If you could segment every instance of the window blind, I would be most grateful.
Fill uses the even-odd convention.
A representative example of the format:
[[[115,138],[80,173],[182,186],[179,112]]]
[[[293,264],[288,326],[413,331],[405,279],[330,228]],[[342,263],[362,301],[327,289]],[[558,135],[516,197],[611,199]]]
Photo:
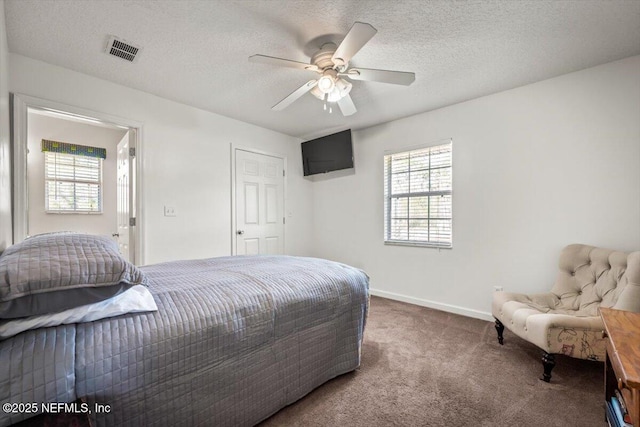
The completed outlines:
[[[430,246],[451,247],[452,243],[452,143],[386,155],[384,159],[385,203],[385,242],[403,243]]]
[[[47,151],[45,155],[45,208],[47,212],[88,213],[102,213],[102,158]]]

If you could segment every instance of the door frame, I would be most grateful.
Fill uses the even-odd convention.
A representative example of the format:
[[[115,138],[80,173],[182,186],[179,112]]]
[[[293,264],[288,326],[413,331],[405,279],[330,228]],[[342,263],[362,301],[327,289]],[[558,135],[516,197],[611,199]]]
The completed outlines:
[[[134,233],[135,243],[133,258],[133,264],[140,265],[144,263],[144,253],[143,249],[144,235],[144,212],[142,208],[143,192],[143,140],[142,136],[143,124],[140,122],[108,114],[35,97],[19,93],[10,93],[12,121],[12,129],[13,168],[12,172],[13,186],[13,194],[12,198],[13,208],[13,238],[14,244],[22,241],[27,237],[28,227],[28,184],[27,180],[28,126],[28,109],[39,109],[68,115],[91,121],[96,121],[134,130],[136,135],[135,178],[135,202],[133,207],[136,220],[136,229]]]
[[[231,179],[231,255],[237,255],[237,236],[236,232],[237,228],[236,213],[236,153],[238,150],[271,157],[278,158],[283,160],[283,168],[284,172],[283,181],[283,216],[285,219],[283,226],[283,243],[284,253],[287,253],[286,225],[287,185],[288,172],[287,169],[287,156],[279,153],[270,152],[249,147],[233,144],[230,145]]]

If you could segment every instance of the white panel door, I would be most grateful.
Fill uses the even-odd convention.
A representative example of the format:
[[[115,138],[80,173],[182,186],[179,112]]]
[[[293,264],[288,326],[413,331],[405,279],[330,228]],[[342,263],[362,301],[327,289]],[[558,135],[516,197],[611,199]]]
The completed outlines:
[[[236,255],[283,254],[284,250],[284,159],[236,149],[235,154],[236,227]]]
[[[133,202],[134,198],[135,161],[131,155],[130,150],[135,145],[135,131],[129,130],[124,136],[117,146],[117,231],[113,235],[117,240],[122,255],[131,262],[134,263],[134,252],[135,239],[133,227],[130,224],[130,218],[135,216],[134,210],[135,206]]]

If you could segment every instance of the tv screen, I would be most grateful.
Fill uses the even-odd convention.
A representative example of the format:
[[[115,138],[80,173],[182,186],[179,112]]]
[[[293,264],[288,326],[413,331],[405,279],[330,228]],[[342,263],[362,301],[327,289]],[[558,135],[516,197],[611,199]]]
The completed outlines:
[[[353,157],[351,129],[301,143],[303,163],[304,176],[306,176],[338,170],[344,169],[353,168]]]

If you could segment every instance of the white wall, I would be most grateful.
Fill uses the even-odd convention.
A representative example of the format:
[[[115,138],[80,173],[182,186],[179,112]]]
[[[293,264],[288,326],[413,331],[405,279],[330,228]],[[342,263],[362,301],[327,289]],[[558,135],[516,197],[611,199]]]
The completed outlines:
[[[311,183],[303,179],[298,140],[292,137],[164,99],[139,91],[18,55],[10,54],[10,87],[11,91],[125,118],[143,123],[144,174],[143,185],[144,250],[143,262],[147,264],[176,259],[185,259],[229,255],[231,251],[231,143],[287,156],[288,166],[286,210],[292,214],[287,220],[285,250],[287,254],[306,255],[311,252]],[[164,205],[175,206],[177,217],[164,217]]]
[[[531,292],[549,290],[554,278],[558,253],[565,244],[578,242],[626,250],[640,248],[640,57],[630,58],[441,109],[354,132],[356,174],[313,182],[303,179],[297,139],[34,60],[10,54],[10,90],[143,122],[144,154],[145,263],[230,254],[231,241],[230,170],[230,143],[283,154],[288,157],[287,210],[293,213],[286,226],[286,253],[319,256],[342,261],[365,269],[371,277],[371,287],[385,294],[483,317],[489,310],[492,286],[499,284],[512,291]],[[386,246],[382,244],[382,157],[385,150],[445,139],[454,139],[454,249],[447,250]],[[179,215],[173,219],[162,216],[165,203],[176,207]]]
[[[111,236],[117,229],[116,200],[117,175],[116,146],[126,132],[125,130],[108,128],[44,115],[30,112],[28,116],[28,140],[27,173],[29,202],[28,231],[30,235],[55,231],[74,231]],[[44,154],[41,150],[41,139],[46,139],[104,148],[107,150],[107,157],[103,161],[103,212],[99,214],[54,214],[45,212],[44,163]]]
[[[10,148],[9,111],[9,89],[8,76],[9,72],[8,57],[9,56],[6,32],[6,25],[4,9],[4,0],[0,0],[0,253],[12,243],[12,233],[11,190],[11,171]]]
[[[433,111],[354,132],[355,175],[320,180],[314,183],[316,256],[337,260],[363,268],[371,276],[371,286],[383,295],[482,317],[489,317],[492,286],[501,284],[506,290],[520,292],[542,292],[550,289],[554,280],[558,254],[562,247],[570,243],[582,243],[624,250],[640,250],[640,56],[626,59]],[[454,188],[454,241],[452,250],[389,246],[383,245],[383,155],[385,151],[444,139],[453,138]]]

